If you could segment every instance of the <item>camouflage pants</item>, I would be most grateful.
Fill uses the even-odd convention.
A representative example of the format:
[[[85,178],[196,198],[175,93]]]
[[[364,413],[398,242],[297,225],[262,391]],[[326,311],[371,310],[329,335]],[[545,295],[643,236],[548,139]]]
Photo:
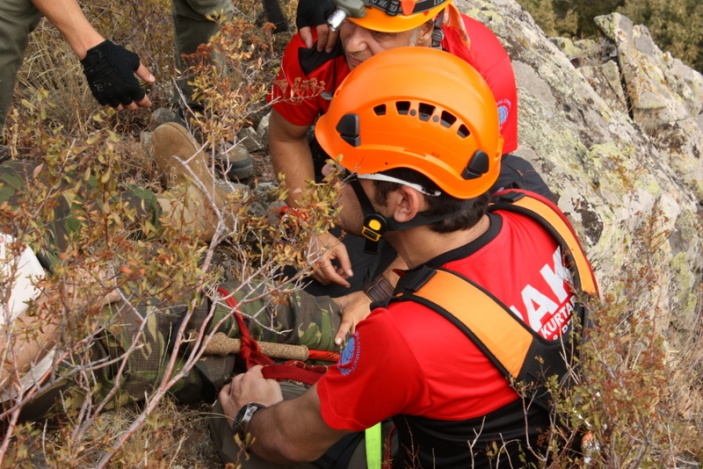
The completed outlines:
[[[25,50],[28,44],[30,32],[35,29],[41,18],[41,14],[30,0],[3,0],[0,4],[0,135],[6,122],[6,115],[11,105],[15,87],[16,75],[22,63]]]
[[[191,302],[168,305],[132,305],[125,303],[112,304],[106,308],[104,331],[85,347],[74,349],[69,356],[55,365],[53,375],[37,397],[24,408],[23,418],[33,420],[74,410],[83,403],[87,394],[92,393],[91,400],[96,403],[117,389],[106,409],[140,401],[162,383],[181,375],[167,390],[181,402],[214,398],[218,389],[235,373],[235,356],[204,355],[189,368],[185,365],[193,352],[186,343],[174,350],[174,340],[177,330],[187,316],[185,331],[198,331],[204,323],[203,331],[207,334],[217,331],[225,332],[229,337],[240,337],[239,330],[231,308],[219,300],[207,297],[202,299],[188,316]],[[263,300],[249,301],[250,297],[258,297],[268,288],[264,282],[259,284],[228,282],[220,286],[233,293],[238,301],[238,308],[253,337],[260,341],[306,345],[311,349],[334,351],[335,347],[333,339],[340,322],[339,309],[329,297],[314,297],[303,292],[296,292],[284,303]],[[175,364],[169,370],[168,363],[175,354]]]

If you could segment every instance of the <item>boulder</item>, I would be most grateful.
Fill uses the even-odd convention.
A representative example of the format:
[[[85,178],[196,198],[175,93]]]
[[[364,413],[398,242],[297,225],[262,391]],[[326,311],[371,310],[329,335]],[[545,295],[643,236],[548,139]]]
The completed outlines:
[[[513,0],[454,0],[461,11],[483,22],[496,33],[512,58],[518,84],[520,146],[516,153],[533,162],[558,198],[559,207],[569,215],[593,263],[603,292],[628,296],[632,310],[648,312],[661,332],[693,328],[700,313],[703,263],[703,163],[700,156],[703,149],[703,76],[656,46],[647,29],[616,13],[596,18],[605,40],[575,41],[547,38],[526,10]]]

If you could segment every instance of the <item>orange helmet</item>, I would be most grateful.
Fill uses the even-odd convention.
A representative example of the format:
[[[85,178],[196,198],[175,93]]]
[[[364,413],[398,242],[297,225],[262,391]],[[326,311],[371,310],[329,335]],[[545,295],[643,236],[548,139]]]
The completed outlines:
[[[411,30],[436,17],[449,4],[454,0],[392,0],[388,1],[369,0],[335,0],[339,8],[351,1],[359,3],[363,1],[364,10],[357,8],[347,17],[348,21],[374,31],[393,33]],[[357,14],[363,10],[363,15]]]
[[[382,52],[368,59],[355,68],[337,89],[327,112],[320,117],[315,127],[315,135],[322,148],[346,169],[361,174],[372,174],[395,168],[409,168],[427,176],[445,192],[459,199],[474,198],[486,192],[498,178],[503,139],[500,134],[498,111],[491,90],[477,71],[461,59],[447,52],[424,47],[401,47]]]

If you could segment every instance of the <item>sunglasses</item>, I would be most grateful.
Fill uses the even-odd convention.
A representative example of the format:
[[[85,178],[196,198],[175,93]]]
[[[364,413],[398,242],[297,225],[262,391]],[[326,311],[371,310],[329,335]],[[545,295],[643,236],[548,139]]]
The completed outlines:
[[[343,183],[351,182],[356,179],[364,180],[372,180],[390,182],[399,184],[410,187],[427,196],[434,197],[438,197],[443,193],[439,190],[435,190],[431,191],[418,184],[405,181],[401,179],[379,173],[365,174],[361,174],[352,172],[337,163],[334,163],[336,178]]]

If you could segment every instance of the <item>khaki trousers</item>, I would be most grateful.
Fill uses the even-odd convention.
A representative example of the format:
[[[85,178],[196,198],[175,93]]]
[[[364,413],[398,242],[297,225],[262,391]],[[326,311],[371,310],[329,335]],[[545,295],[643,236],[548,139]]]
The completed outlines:
[[[0,134],[4,127],[8,111],[12,102],[17,73],[23,61],[23,57],[27,46],[30,32],[36,28],[42,16],[30,0],[1,0],[0,5]]]
[[[176,66],[182,73],[187,66],[182,57],[183,54],[193,54],[200,44],[206,44],[212,36],[219,31],[218,23],[206,17],[219,15],[226,20],[231,20],[235,14],[232,0],[173,0],[173,17],[176,45]],[[189,105],[194,105],[191,101],[192,89],[187,84],[187,79],[179,79],[178,85]]]
[[[30,0],[1,0],[0,5],[0,133],[4,127],[7,113],[12,103],[17,72],[22,64],[30,33],[35,29],[42,17],[40,13]],[[234,12],[232,0],[173,0],[173,17],[177,48],[176,61],[179,69],[184,69],[180,54],[192,54],[200,44],[207,43],[210,37],[219,30],[217,23],[205,17],[221,11],[225,19],[232,19]],[[187,87],[183,82],[180,87]]]

